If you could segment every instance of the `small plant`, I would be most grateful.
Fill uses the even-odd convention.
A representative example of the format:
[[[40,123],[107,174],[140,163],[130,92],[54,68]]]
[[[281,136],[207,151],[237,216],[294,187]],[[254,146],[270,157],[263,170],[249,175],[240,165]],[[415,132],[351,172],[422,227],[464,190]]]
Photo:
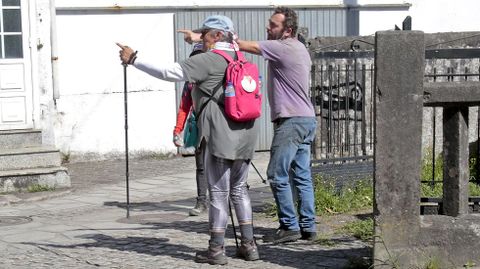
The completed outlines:
[[[381,266],[385,267],[385,268],[400,269],[399,258],[398,254],[392,254],[385,243],[384,239],[383,238],[382,232],[380,229],[380,235],[375,235],[374,237],[377,244],[382,244],[387,255],[386,260],[375,259],[373,266],[374,267],[376,266],[381,267]],[[387,267],[384,266],[389,266]]]
[[[314,242],[317,244],[324,246],[331,247],[333,247],[338,244],[337,243],[325,234],[320,234]]]
[[[267,216],[270,217],[276,217],[277,215],[277,207],[275,202],[268,202],[264,207],[263,213]]]
[[[70,161],[70,153],[61,153],[62,163],[63,164],[69,163]]]
[[[55,190],[55,187],[51,187],[46,185],[37,184],[33,184],[29,186],[28,186],[26,190],[29,193],[42,192],[47,191],[51,191]]]
[[[369,241],[373,239],[374,231],[374,225],[372,217],[367,219],[354,221],[347,224],[340,228],[340,231],[353,236],[363,241]]]
[[[473,262],[472,261],[468,261],[467,263],[462,266],[465,268],[472,268],[477,265]]]
[[[438,269],[442,268],[441,265],[441,263],[438,258],[434,257],[432,257],[426,262],[425,266],[421,269]]]

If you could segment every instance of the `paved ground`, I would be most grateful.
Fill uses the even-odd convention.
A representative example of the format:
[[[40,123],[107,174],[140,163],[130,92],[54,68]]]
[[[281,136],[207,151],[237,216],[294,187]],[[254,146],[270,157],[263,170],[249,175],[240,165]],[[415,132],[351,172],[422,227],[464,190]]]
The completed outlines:
[[[215,266],[195,264],[193,260],[196,251],[202,250],[208,245],[208,216],[188,217],[188,211],[193,204],[195,195],[194,157],[180,158],[165,160],[144,159],[131,161],[130,207],[130,218],[126,219],[124,174],[125,168],[123,161],[79,163],[68,165],[73,187],[70,191],[60,191],[9,197],[11,204],[0,207],[0,268],[214,268]],[[258,239],[261,261],[247,262],[233,257],[235,252],[235,243],[232,230],[230,225],[227,232],[226,253],[229,257],[229,264],[221,268],[341,268],[353,257],[368,256],[370,250],[368,245],[349,237],[337,236],[333,239],[334,244],[308,243],[302,241],[281,245],[264,244]],[[266,201],[272,201],[270,190],[261,181],[255,170],[251,169],[249,179],[254,210],[255,234],[257,238],[277,227],[277,220],[265,216],[261,210]],[[254,164],[264,174],[268,160],[268,153],[257,153]],[[321,233],[329,230],[320,218],[318,225]]]

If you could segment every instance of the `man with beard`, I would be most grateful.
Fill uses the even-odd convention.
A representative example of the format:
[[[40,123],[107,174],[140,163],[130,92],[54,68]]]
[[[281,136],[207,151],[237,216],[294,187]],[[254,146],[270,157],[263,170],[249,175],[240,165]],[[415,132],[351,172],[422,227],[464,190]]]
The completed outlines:
[[[315,136],[316,120],[313,106],[308,95],[311,60],[308,52],[305,47],[296,37],[298,26],[297,14],[291,8],[283,7],[277,7],[270,19],[267,27],[268,41],[252,41],[236,40],[240,49],[247,52],[263,56],[268,62],[268,81],[267,86],[269,103],[271,108],[271,119],[274,124],[274,135],[271,147],[267,176],[275,199],[280,227],[273,234],[264,236],[264,242],[281,243],[295,241],[299,239],[314,240],[316,236],[314,193],[310,167],[310,146]],[[179,30],[185,34],[185,39],[188,43],[199,41],[199,36],[188,30]],[[292,190],[298,194],[298,219]]]
[[[275,199],[280,226],[274,234],[264,236],[264,242],[281,243],[295,241],[300,238],[307,240],[314,240],[316,236],[314,192],[310,167],[310,146],[315,136],[316,120],[313,106],[308,95],[311,61],[309,53],[305,47],[296,37],[298,26],[298,18],[294,10],[286,7],[277,7],[270,18],[267,28],[268,40],[258,42],[237,40],[240,49],[245,51],[263,56],[268,62],[268,79],[267,83],[268,97],[271,110],[271,119],[274,124],[274,136],[272,142],[270,154],[270,160],[267,171],[267,175]],[[298,203],[298,219],[295,205],[294,197],[292,190],[297,193]]]

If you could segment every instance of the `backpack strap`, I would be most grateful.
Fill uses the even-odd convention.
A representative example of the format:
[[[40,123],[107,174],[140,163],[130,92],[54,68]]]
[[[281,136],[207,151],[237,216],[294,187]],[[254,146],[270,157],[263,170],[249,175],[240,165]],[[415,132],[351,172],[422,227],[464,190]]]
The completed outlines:
[[[213,98],[218,90],[222,87],[224,83],[224,79],[223,78],[220,82],[214,89],[208,100],[203,103],[198,112],[195,116],[196,116],[196,119],[199,119],[201,114],[205,108],[208,103],[212,100],[214,100],[214,98]],[[217,104],[219,103],[217,102],[216,102]]]
[[[228,62],[229,63],[233,62],[234,60],[229,54],[222,50],[212,50],[212,52],[213,52],[220,55],[224,57]],[[246,62],[246,60],[242,52],[238,50],[235,50],[238,61],[242,62]]]
[[[246,58],[245,58],[243,53],[239,50],[236,50],[236,53],[238,61],[242,62],[244,62],[242,63],[247,62]]]
[[[212,52],[218,54],[222,56],[226,59],[228,63],[230,63],[234,61],[232,57],[229,54],[222,50],[212,50]]]

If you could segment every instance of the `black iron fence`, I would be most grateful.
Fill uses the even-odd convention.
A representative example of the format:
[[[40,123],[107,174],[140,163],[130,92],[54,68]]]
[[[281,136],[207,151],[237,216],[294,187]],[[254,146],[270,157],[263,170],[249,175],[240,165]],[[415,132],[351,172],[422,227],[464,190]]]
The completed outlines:
[[[317,137],[312,149],[312,172],[334,177],[338,180],[337,185],[342,185],[347,180],[371,177],[373,173],[374,115],[374,51],[357,51],[341,52],[329,51],[313,53],[311,98],[315,106],[318,124]],[[425,73],[425,82],[462,81],[480,81],[480,49],[427,49],[425,53],[426,62]],[[437,170],[442,146],[441,136],[442,108],[425,108],[424,123],[431,127],[425,128],[424,141],[425,151],[431,150],[430,154],[424,154],[425,158],[430,158],[431,166],[423,169],[431,169],[429,178],[423,178],[421,183],[429,185],[432,189],[442,181]],[[471,108],[470,129],[471,180],[480,184],[480,161],[478,161],[480,154],[480,115],[478,108]],[[471,197],[472,208],[478,208],[479,199]],[[421,201],[438,203],[438,198],[426,197]]]
[[[355,178],[371,177],[372,172],[373,142],[373,83],[374,73],[373,58],[365,58],[366,54],[362,52],[327,52],[316,54],[312,71],[312,79],[311,98],[315,107],[318,125],[316,139],[312,151],[314,158],[312,165],[314,172],[337,178],[337,185],[342,185],[344,180]]]

